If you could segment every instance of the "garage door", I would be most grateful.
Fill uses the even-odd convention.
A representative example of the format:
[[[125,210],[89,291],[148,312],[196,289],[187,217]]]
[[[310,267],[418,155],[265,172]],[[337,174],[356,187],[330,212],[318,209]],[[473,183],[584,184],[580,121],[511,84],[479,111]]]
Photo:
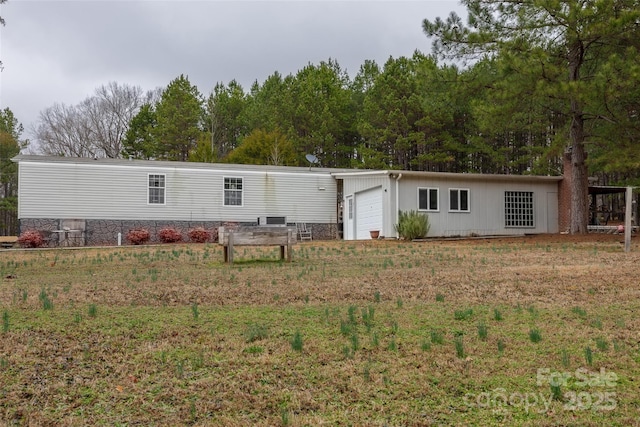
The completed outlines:
[[[378,230],[382,231],[382,187],[376,187],[376,188],[355,194],[356,239],[361,240],[366,239],[370,239],[370,230]]]

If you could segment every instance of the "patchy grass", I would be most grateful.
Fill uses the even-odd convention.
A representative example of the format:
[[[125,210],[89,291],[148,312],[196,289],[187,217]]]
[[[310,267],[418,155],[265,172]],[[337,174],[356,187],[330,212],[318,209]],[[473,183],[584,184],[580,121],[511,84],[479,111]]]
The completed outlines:
[[[592,240],[556,236],[550,239],[525,238],[447,242],[315,242],[296,246],[293,263],[281,263],[274,248],[241,248],[239,254],[245,261],[232,266],[224,265],[218,245],[171,245],[101,249],[5,251],[0,259],[0,306],[3,327],[0,336],[0,420],[10,425],[266,425],[626,425],[635,423],[640,356],[638,343],[640,291],[637,285],[638,245],[628,255],[621,252],[619,240]],[[604,371],[608,381],[581,383],[579,374],[599,379]],[[534,344],[531,331],[544,338]]]

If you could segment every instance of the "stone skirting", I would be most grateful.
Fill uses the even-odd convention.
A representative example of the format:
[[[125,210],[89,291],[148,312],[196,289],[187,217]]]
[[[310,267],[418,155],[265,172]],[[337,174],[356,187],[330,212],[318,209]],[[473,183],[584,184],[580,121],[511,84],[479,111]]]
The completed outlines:
[[[118,234],[120,233],[122,245],[129,245],[125,235],[131,230],[141,228],[147,229],[151,236],[149,243],[160,243],[158,232],[164,228],[174,228],[182,234],[183,241],[188,242],[188,230],[198,227],[202,227],[210,231],[215,238],[212,242],[217,240],[217,227],[231,224],[219,221],[178,221],[120,220],[83,220],[73,219],[75,224],[82,224],[82,237],[75,240],[76,244],[82,246],[114,246],[118,244]],[[66,220],[41,218],[43,219],[20,219],[20,232],[31,230],[61,230]],[[314,240],[331,240],[337,238],[337,224],[322,224],[306,223],[312,230],[312,236]],[[245,226],[256,226],[258,223],[232,223]],[[295,227],[296,223],[292,223],[288,226]]]

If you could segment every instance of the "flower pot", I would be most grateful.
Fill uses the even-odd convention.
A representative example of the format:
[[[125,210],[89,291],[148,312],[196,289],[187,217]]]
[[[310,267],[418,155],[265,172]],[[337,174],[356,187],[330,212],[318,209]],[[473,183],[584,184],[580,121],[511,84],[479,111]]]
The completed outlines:
[[[378,239],[379,237],[379,230],[371,230],[370,233],[371,238],[374,239]]]

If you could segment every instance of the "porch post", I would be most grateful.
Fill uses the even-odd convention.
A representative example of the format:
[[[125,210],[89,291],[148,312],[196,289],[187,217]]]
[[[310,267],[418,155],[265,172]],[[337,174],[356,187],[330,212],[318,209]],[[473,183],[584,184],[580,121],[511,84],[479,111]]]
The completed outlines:
[[[627,187],[626,190],[625,203],[626,207],[625,212],[625,252],[630,252],[631,235],[632,227],[631,219],[632,213],[632,187]]]

